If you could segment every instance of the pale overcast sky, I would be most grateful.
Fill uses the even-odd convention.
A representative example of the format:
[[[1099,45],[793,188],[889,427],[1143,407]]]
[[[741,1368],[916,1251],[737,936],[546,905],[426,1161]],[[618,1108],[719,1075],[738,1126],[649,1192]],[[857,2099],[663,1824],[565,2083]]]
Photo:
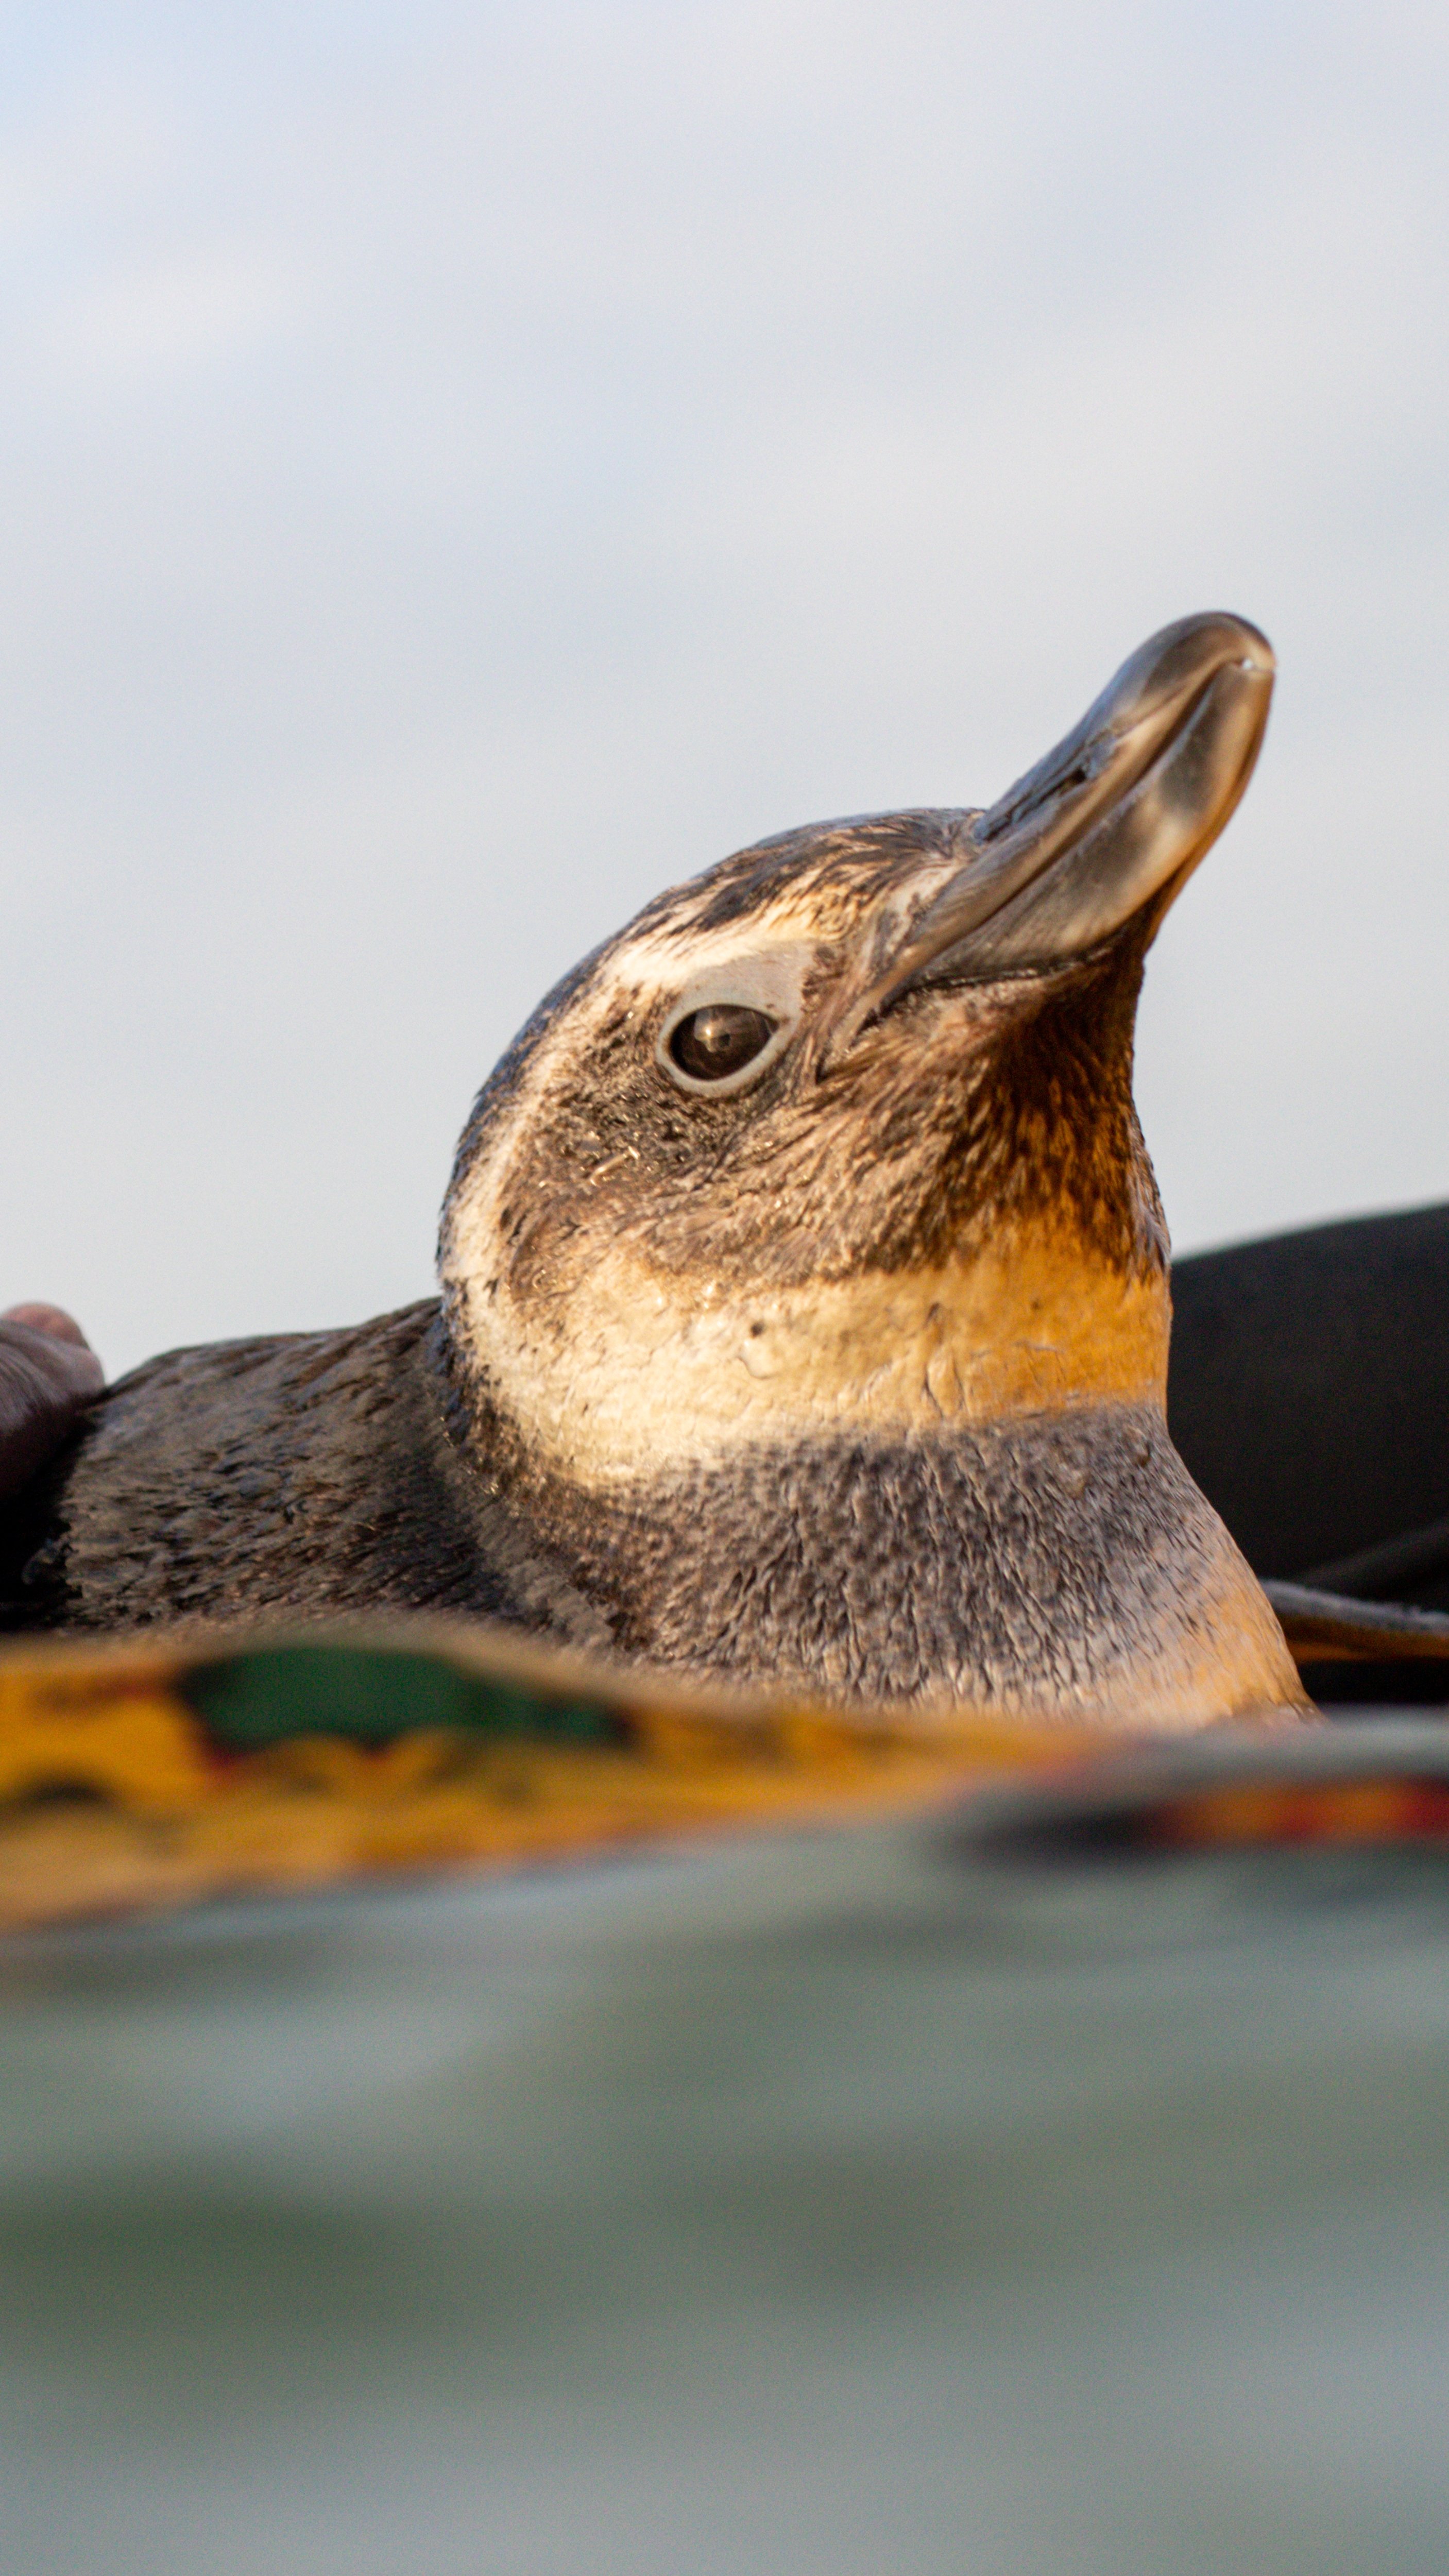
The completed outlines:
[[[8,8],[0,144],[5,1120],[0,1295],[72,1302],[113,1368],[180,1340],[343,1321],[428,1292],[436,1207],[471,1094],[541,990],[648,895],[747,840],[813,817],[905,803],[989,801],[1070,723],[1128,650],[1169,617],[1225,605],[1261,622],[1280,651],[1279,703],[1250,798],[1171,919],[1148,971],[1138,1094],[1179,1249],[1335,1213],[1449,1196],[1449,357],[1449,12],[1435,6],[754,0],[686,8],[627,0],[79,7]]]

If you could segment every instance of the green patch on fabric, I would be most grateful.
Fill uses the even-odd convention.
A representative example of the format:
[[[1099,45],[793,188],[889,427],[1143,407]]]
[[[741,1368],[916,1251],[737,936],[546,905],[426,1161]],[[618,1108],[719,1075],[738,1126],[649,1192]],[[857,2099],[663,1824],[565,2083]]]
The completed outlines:
[[[230,1655],[185,1669],[174,1685],[217,1746],[231,1752],[255,1751],[300,1736],[325,1735],[378,1745],[415,1731],[439,1729],[565,1745],[613,1746],[629,1741],[628,1724],[617,1711],[583,1700],[556,1699],[517,1684],[470,1674],[431,1654],[383,1649],[301,1644]]]

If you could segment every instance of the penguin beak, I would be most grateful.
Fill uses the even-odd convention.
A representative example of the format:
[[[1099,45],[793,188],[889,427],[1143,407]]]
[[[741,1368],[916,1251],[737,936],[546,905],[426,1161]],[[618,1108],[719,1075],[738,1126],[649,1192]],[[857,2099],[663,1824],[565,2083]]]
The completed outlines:
[[[855,1021],[878,1014],[910,987],[992,979],[1023,970],[1050,971],[1098,946],[1129,921],[1152,908],[1151,933],[1231,815],[1246,787],[1266,726],[1275,661],[1264,635],[1244,620],[1218,612],[1186,619],[1155,634],[1127,661],[1071,733],[971,826],[967,860],[916,918]]]

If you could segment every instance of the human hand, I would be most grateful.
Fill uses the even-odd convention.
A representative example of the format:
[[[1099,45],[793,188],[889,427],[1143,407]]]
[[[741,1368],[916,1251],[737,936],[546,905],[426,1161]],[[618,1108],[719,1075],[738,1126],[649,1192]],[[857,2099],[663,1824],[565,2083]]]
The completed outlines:
[[[58,1446],[78,1414],[105,1384],[104,1370],[75,1321],[60,1309],[41,1303],[19,1304],[0,1315],[0,1500],[15,1493]]]

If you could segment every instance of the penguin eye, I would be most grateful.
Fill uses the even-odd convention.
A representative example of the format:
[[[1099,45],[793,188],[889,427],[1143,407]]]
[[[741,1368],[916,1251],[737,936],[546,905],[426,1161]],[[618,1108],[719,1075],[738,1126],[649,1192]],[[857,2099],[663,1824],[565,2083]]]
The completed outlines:
[[[768,1046],[778,1024],[762,1011],[741,1004],[719,1003],[697,1009],[678,1022],[668,1037],[668,1053],[680,1070],[697,1082],[719,1082],[737,1074]]]

